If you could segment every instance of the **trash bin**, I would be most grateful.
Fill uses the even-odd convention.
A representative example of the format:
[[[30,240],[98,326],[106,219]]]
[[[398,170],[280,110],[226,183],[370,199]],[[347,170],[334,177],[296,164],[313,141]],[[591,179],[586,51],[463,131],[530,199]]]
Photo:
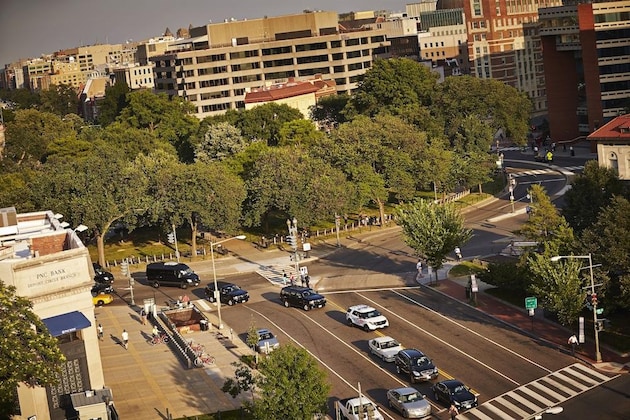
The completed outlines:
[[[207,320],[200,320],[200,330],[203,331],[208,331],[209,329],[209,324]]]

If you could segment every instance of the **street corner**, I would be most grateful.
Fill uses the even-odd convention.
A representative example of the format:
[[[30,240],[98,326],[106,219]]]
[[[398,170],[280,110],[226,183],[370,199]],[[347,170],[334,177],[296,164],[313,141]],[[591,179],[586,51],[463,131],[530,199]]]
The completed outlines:
[[[618,374],[625,373],[630,373],[630,362],[625,364],[614,362],[602,362],[598,363],[594,363],[592,366],[599,370],[603,372],[610,373]]]

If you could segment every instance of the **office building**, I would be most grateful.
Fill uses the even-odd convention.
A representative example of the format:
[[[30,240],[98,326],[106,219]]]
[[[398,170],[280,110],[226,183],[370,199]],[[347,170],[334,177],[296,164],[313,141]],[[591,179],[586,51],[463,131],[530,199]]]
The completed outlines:
[[[170,44],[168,53],[150,58],[154,65],[156,92],[184,97],[194,104],[199,118],[223,113],[229,109],[245,109],[245,91],[268,84],[286,83],[290,78],[303,79],[320,73],[324,79],[334,79],[338,93],[350,93],[356,88],[362,76],[372,65],[375,58],[386,53],[390,44],[383,29],[363,29],[341,30],[336,12],[318,12],[300,14],[240,21],[231,20],[221,23],[214,23],[190,29],[190,38],[176,41]]]
[[[568,140],[587,135],[619,115],[627,113],[630,107],[630,1],[610,1],[606,2],[575,2],[559,7],[540,9],[540,35],[542,40],[546,87],[549,106],[549,124],[552,137],[559,140]]]

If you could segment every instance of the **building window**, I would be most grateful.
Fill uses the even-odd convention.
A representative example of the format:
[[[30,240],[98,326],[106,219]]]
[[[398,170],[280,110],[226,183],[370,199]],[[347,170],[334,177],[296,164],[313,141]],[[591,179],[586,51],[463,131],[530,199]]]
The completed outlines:
[[[473,16],[482,16],[482,11],[481,0],[472,0],[471,4],[471,8],[473,13]]]

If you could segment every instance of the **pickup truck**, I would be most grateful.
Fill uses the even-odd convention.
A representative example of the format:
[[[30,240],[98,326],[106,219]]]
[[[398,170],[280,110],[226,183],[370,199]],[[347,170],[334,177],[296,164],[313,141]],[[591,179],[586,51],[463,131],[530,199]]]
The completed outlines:
[[[378,411],[378,407],[365,396],[345,399],[338,401],[338,408],[343,418],[350,420],[384,420],[383,415]]]

